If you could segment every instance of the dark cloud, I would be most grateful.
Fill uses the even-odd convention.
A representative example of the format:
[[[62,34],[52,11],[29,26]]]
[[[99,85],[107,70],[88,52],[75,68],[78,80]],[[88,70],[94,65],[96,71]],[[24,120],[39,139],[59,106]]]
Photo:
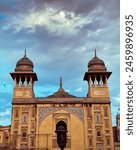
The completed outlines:
[[[67,90],[69,90],[71,94],[78,96],[86,96],[87,92],[87,82],[83,81],[84,74],[87,70],[87,64],[94,55],[94,50],[96,47],[98,57],[104,60],[105,63],[108,70],[113,72],[109,80],[110,91],[114,115],[117,110],[116,109],[119,105],[118,99],[119,95],[119,44],[119,0],[111,1],[113,0],[85,0],[87,1],[79,0],[40,0],[17,0],[8,0],[0,2],[0,37],[2,37],[0,41],[0,50],[1,60],[0,75],[1,81],[5,81],[10,90],[13,88],[13,81],[9,74],[10,72],[14,71],[16,63],[24,54],[24,49],[27,49],[27,55],[33,62],[35,66],[34,70],[38,75],[39,81],[35,83],[35,90],[36,96],[46,96],[52,94],[58,89],[60,76],[63,76],[63,87]],[[8,90],[5,94],[1,94],[0,96],[5,101],[11,102],[12,96],[12,91]],[[4,109],[8,109],[6,105]]]
[[[3,2],[0,2],[0,13],[3,13],[8,14],[15,11],[12,7],[7,4]]]

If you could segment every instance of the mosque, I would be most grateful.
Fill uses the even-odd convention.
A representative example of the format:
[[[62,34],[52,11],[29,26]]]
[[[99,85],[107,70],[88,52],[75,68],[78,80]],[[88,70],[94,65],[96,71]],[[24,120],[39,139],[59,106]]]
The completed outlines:
[[[58,91],[46,97],[41,98],[39,97],[35,97],[34,88],[34,82],[39,80],[38,79],[37,75],[34,71],[34,65],[32,61],[28,58],[26,52],[22,58],[16,62],[16,66],[14,71],[10,74],[14,82],[14,86],[12,102],[12,111],[11,126],[0,126],[0,150],[10,150],[8,149],[17,150],[74,150],[120,150],[120,114],[118,113],[116,117],[116,126],[112,128],[111,104],[108,83],[109,78],[111,74],[107,69],[105,65],[104,61],[98,58],[95,51],[94,57],[89,61],[87,70],[85,73],[83,80],[87,82],[88,86],[87,97],[79,97],[72,95],[64,90],[62,83],[62,78],[60,78],[60,83]]]

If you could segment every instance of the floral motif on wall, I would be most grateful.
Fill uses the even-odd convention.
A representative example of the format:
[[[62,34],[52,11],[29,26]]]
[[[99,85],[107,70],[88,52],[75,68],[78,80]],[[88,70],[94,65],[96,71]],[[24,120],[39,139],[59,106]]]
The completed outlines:
[[[71,107],[41,107],[40,106],[38,115],[39,117],[39,123],[41,123],[44,119],[44,118],[50,114],[51,114],[57,111],[62,109],[68,111],[68,112],[73,114],[77,116],[83,123],[84,121],[84,111],[82,107],[75,107],[69,106]]]

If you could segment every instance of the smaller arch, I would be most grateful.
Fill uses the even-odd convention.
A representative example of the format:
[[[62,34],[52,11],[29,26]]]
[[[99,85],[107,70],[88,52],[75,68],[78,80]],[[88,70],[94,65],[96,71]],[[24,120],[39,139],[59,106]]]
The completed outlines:
[[[96,77],[97,81],[97,85],[98,84],[100,83],[100,76],[98,76]]]
[[[67,125],[64,121],[60,120],[62,121],[57,122],[56,126],[56,130],[61,126],[63,126],[66,131],[67,129]]]
[[[104,75],[102,78],[103,84],[106,84],[105,77]]]
[[[23,85],[25,81],[25,77],[23,75],[21,78],[22,85]]]
[[[94,84],[95,78],[93,75],[91,78],[93,84]]]

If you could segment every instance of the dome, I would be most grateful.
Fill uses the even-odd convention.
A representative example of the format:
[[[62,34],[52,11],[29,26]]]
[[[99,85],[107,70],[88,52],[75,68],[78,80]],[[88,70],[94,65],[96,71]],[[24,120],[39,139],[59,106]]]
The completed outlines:
[[[33,67],[34,67],[33,63],[26,55],[26,50],[24,56],[24,57],[19,60],[18,61],[16,65],[15,71],[26,71],[33,72]]]
[[[104,61],[97,57],[96,55],[96,51],[95,49],[95,54],[94,58],[91,59],[88,64],[88,71],[105,71],[108,69],[106,69]]]

